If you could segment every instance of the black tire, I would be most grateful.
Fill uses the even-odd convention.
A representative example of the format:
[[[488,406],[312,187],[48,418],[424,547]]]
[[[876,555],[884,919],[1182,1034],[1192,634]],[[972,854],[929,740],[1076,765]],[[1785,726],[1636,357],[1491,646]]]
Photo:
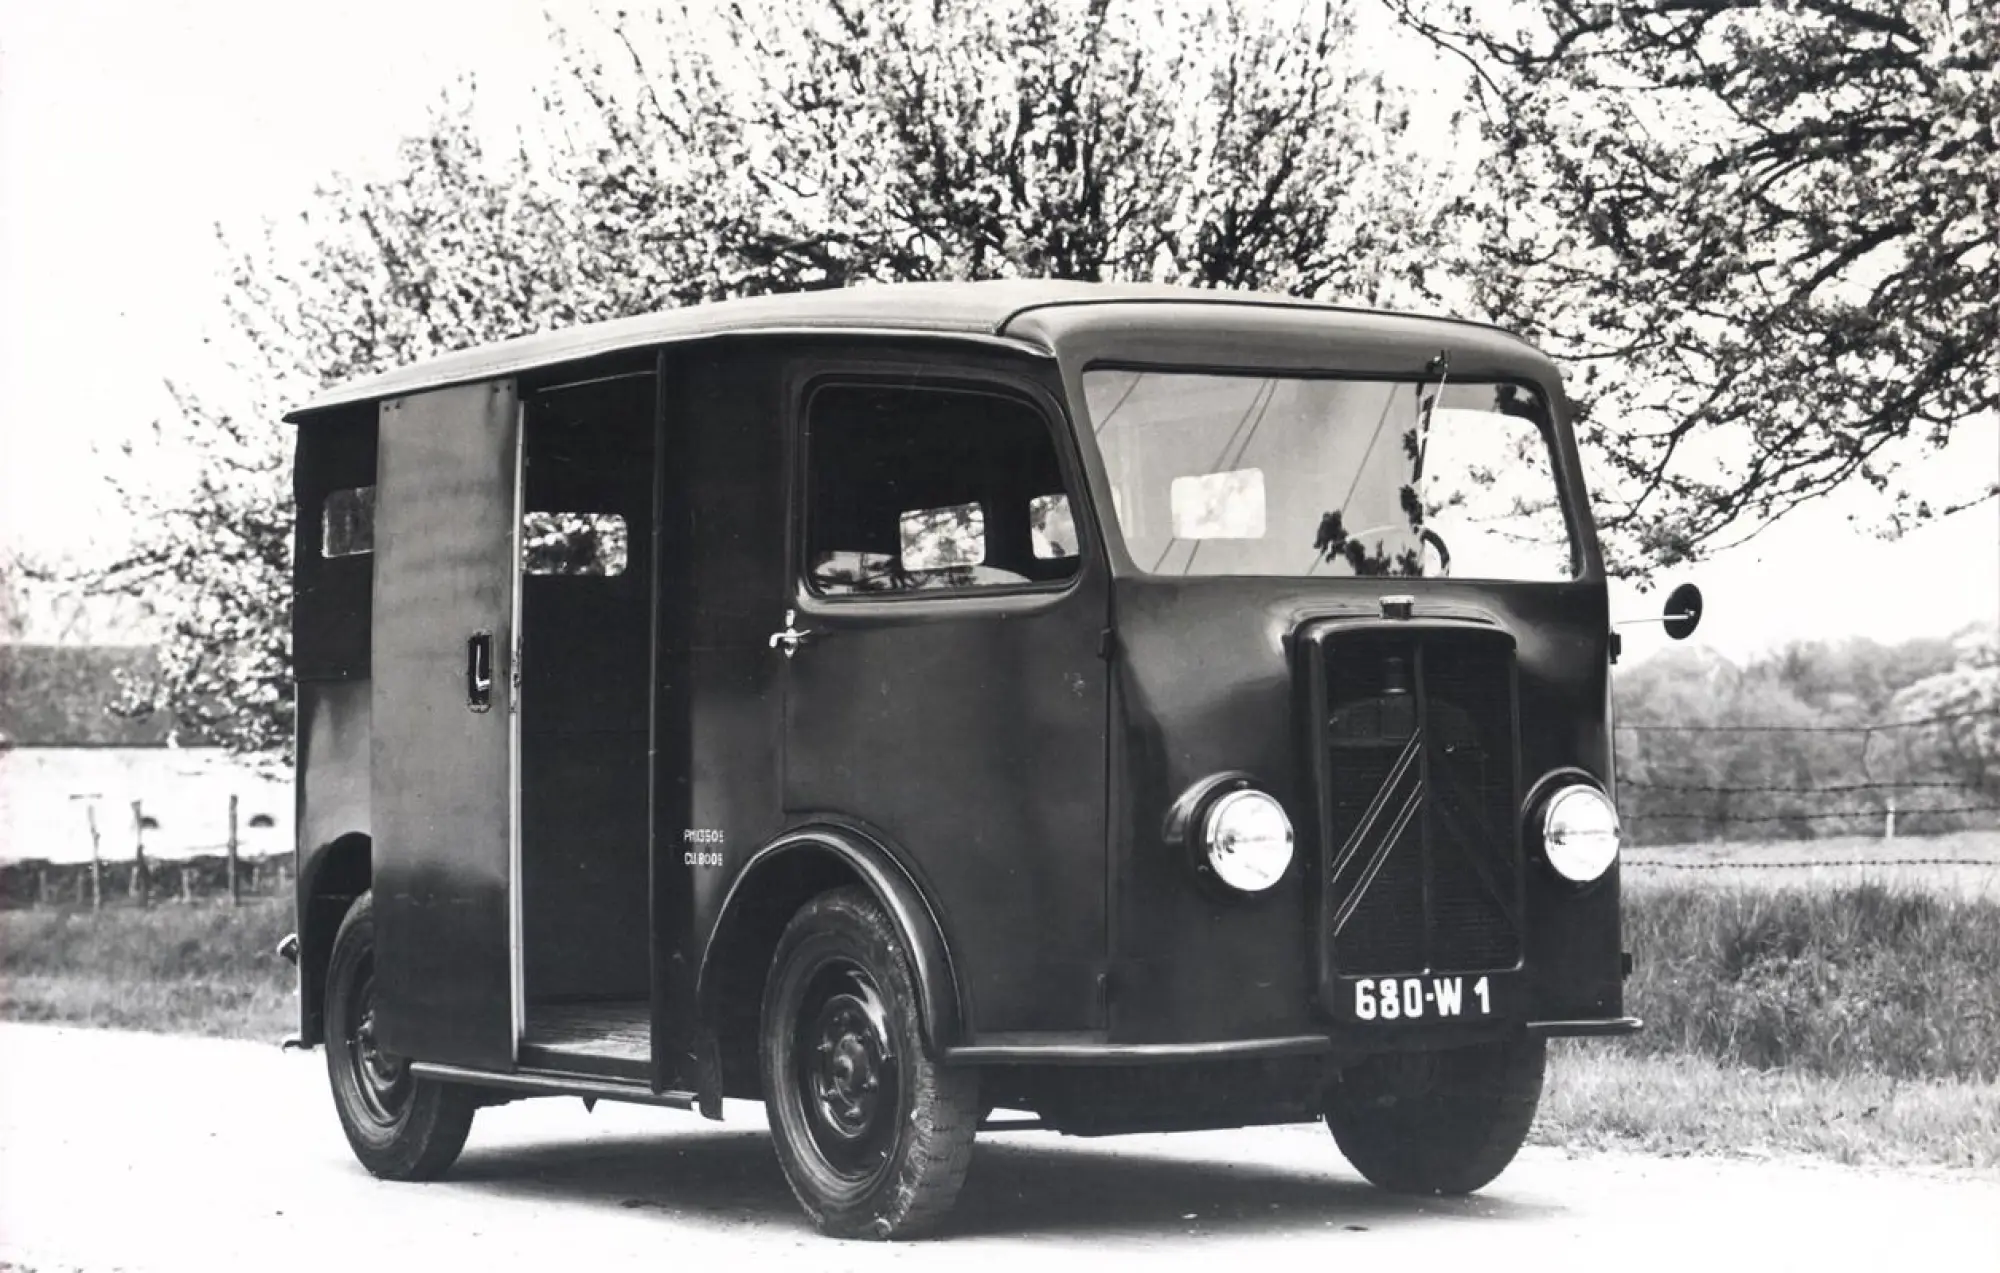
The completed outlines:
[[[374,1175],[391,1180],[416,1181],[437,1179],[454,1163],[464,1146],[478,1102],[466,1088],[410,1076],[406,1063],[377,1049],[373,1037],[374,932],[371,893],[365,893],[350,907],[337,933],[329,960],[325,1004],[327,1067],[336,1109],[354,1155]]]
[[[1472,1193],[1488,1184],[1508,1166],[1524,1142],[1536,1112],[1544,1076],[1546,1049],[1543,1040],[1524,1038],[1441,1052],[1376,1056],[1348,1069],[1329,1093],[1324,1116],[1341,1152],[1368,1181],[1391,1192],[1424,1195]]]
[[[918,1236],[935,1226],[951,1208],[967,1171],[981,1109],[977,1071],[942,1067],[924,1051],[911,964],[892,922],[862,889],[843,889],[820,896],[798,911],[778,942],[764,992],[759,1054],[767,1112],[778,1158],[794,1194],[816,1228],[827,1236],[886,1240]]]

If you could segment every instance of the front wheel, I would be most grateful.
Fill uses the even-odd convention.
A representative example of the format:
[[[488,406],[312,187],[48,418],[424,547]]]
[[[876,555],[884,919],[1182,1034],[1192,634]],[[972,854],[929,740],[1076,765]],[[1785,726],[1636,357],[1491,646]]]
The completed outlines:
[[[911,964],[892,923],[869,894],[857,888],[825,893],[801,909],[780,938],[764,992],[760,1049],[763,1088],[774,1144],[790,1186],[817,1230],[834,1237],[888,1239],[916,1236],[937,1223],[950,1209],[966,1174],[981,1110],[977,1072],[940,1066],[924,1051]]]
[[[1544,1076],[1546,1049],[1543,1040],[1523,1038],[1447,1051],[1376,1056],[1346,1070],[1326,1101],[1325,1118],[1341,1152],[1371,1183],[1393,1192],[1424,1195],[1473,1193],[1492,1181],[1508,1166],[1524,1142],[1536,1112]]]
[[[325,1041],[329,1078],[338,1115],[354,1154],[373,1175],[394,1180],[430,1180],[441,1176],[461,1153],[478,1103],[465,1088],[410,1075],[407,1062],[381,1049],[376,1038],[375,950],[371,893],[364,893],[350,908],[337,933],[330,958],[325,1002],[326,1022]]]

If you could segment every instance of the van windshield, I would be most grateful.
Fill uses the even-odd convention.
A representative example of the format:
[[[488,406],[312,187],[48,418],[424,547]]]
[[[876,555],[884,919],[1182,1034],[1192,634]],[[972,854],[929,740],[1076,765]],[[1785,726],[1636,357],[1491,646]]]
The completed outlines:
[[[1563,580],[1575,577],[1579,560],[1553,470],[1549,413],[1540,393],[1523,385],[1410,379],[1397,381],[1093,369],[1083,375],[1087,409],[1109,480],[1114,514],[1131,557],[1143,571],[1169,575],[1344,576],[1439,576],[1507,580]]]

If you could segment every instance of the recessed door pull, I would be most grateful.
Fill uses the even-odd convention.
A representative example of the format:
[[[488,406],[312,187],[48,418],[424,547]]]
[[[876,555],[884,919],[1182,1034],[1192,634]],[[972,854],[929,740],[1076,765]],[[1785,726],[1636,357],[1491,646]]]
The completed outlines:
[[[468,637],[466,649],[466,690],[468,707],[475,712],[488,711],[491,705],[493,681],[492,646],[492,632],[480,631]]]

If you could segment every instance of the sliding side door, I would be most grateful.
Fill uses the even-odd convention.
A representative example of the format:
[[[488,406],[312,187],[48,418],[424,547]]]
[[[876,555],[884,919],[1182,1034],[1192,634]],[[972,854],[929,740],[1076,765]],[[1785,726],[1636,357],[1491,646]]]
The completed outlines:
[[[385,1049],[411,1059],[492,1068],[511,1068],[519,1034],[515,912],[510,899],[514,831],[511,721],[517,577],[518,403],[511,381],[437,390],[383,403],[380,408],[372,630],[372,805],[378,1038]]]

